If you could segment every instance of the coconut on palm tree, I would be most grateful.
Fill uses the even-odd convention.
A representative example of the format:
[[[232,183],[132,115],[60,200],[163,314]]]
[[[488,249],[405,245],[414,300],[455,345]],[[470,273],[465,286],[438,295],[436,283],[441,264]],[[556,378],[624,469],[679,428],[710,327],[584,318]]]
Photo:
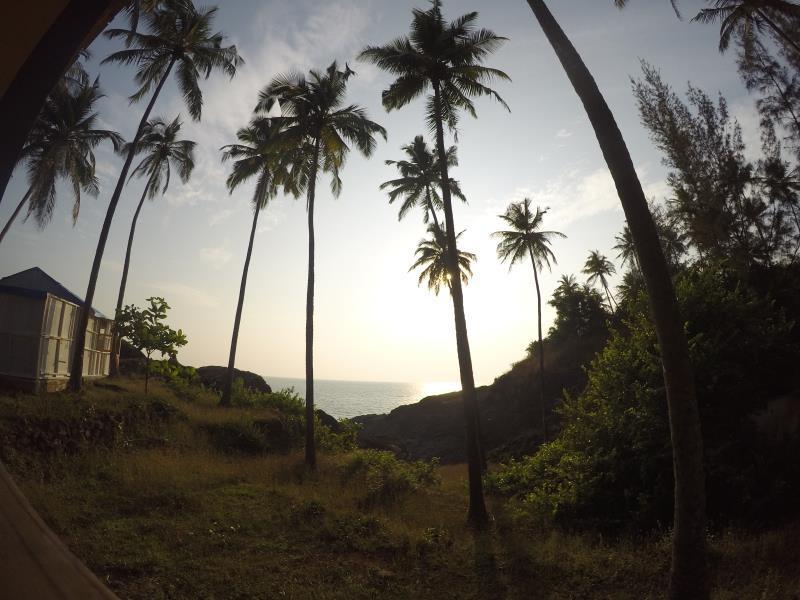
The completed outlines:
[[[500,239],[497,248],[498,257],[503,261],[509,260],[509,269],[517,262],[530,259],[533,270],[537,299],[538,332],[540,372],[540,401],[543,439],[547,441],[544,365],[544,351],[542,327],[542,303],[538,272],[546,266],[550,270],[551,264],[556,264],[556,258],[550,247],[553,238],[557,237],[566,238],[563,233],[555,231],[545,231],[541,229],[547,209],[537,207],[532,213],[530,199],[526,197],[523,201],[510,204],[504,214],[499,215],[508,229],[495,232],[494,236]]]
[[[608,284],[608,278],[617,272],[614,266],[607,258],[598,251],[596,250],[590,252],[589,256],[586,261],[582,272],[587,275],[587,284],[594,285],[599,282],[606,294],[608,302],[609,310],[613,310],[615,303]]]
[[[434,223],[428,225],[427,230],[431,236],[420,241],[415,252],[416,260],[408,270],[421,269],[418,281],[419,285],[425,284],[436,296],[444,286],[452,293],[452,281],[451,272],[448,268],[447,249],[447,233]],[[478,259],[475,254],[459,250],[457,255],[459,278],[462,283],[467,284],[472,275],[471,264]],[[458,240],[464,231],[455,236]]]
[[[282,115],[276,118],[282,127],[282,147],[295,155],[288,176],[296,193],[306,192],[308,221],[308,267],[306,319],[306,464],[311,468],[316,468],[316,452],[314,436],[314,399],[313,339],[315,242],[314,229],[314,209],[317,176],[320,168],[331,175],[331,190],[336,197],[340,194],[342,185],[340,174],[350,150],[350,145],[354,145],[366,158],[371,155],[376,145],[375,136],[380,135],[386,140],[386,129],[367,118],[366,110],[356,105],[345,105],[345,98],[348,79],[355,74],[346,64],[342,71],[334,61],[325,71],[311,70],[307,77],[300,73],[289,73],[277,76],[260,93],[256,111],[268,112],[277,104]]]
[[[133,217],[129,233],[115,313],[115,316],[122,310],[128,275],[133,241],[138,220],[145,198],[152,200],[157,196],[167,193],[173,167],[183,183],[187,183],[194,168],[194,155],[195,141],[177,139],[182,125],[179,116],[169,123],[157,117],[146,123],[133,153],[145,155],[131,174],[131,178],[144,176],[147,180]],[[112,347],[111,374],[118,374],[119,364],[120,338],[115,331]],[[124,152],[130,152],[130,148],[126,147]]]
[[[27,216],[32,216],[41,229],[51,221],[57,198],[56,182],[61,178],[71,186],[74,197],[72,216],[74,224],[78,218],[82,192],[96,196],[99,190],[95,173],[94,149],[103,141],[111,141],[116,150],[122,147],[123,140],[117,132],[96,128],[98,116],[94,109],[97,100],[103,97],[97,81],[91,84],[84,82],[82,86],[74,82],[57,86],[48,97],[21,152],[19,161],[26,165],[28,190],[20,201],[0,234],[0,243],[27,203]]]
[[[232,171],[226,182],[228,188],[231,193],[242,184],[252,179],[256,181],[252,198],[253,218],[243,270],[232,336],[227,373],[223,388],[220,404],[224,406],[230,406],[236,354],[248,273],[259,214],[267,207],[269,200],[275,196],[279,184],[292,185],[286,179],[286,170],[281,160],[280,143],[281,124],[277,120],[261,117],[252,119],[250,124],[236,132],[239,143],[223,147],[223,161],[234,160]]]
[[[434,0],[429,10],[414,9],[410,33],[382,46],[367,46],[359,56],[397,77],[382,94],[383,105],[388,110],[399,109],[427,93],[426,117],[429,127],[436,132],[436,146],[441,174],[440,182],[450,182],[444,136],[444,126],[456,132],[460,112],[465,111],[474,117],[476,113],[472,97],[489,96],[508,108],[497,92],[487,85],[494,80],[510,80],[503,71],[482,65],[484,60],[506,40],[490,30],[476,27],[478,12],[470,12],[449,23],[443,18],[440,0]],[[478,433],[478,410],[460,278],[452,277],[452,294],[458,356],[466,423],[470,498],[468,518],[475,525],[484,525],[488,519],[483,494]],[[442,200],[451,272],[456,273],[457,250],[451,193],[449,185],[441,185]]]
[[[152,11],[143,14],[147,33],[121,29],[110,29],[104,34],[111,39],[125,38],[127,47],[108,56],[102,63],[133,65],[138,67],[135,80],[139,88],[130,98],[132,103],[151,95],[128,149],[122,169],[107,209],[95,255],[74,342],[77,348],[84,347],[90,307],[93,301],[101,263],[114,214],[136,152],[137,145],[160,93],[173,71],[191,117],[196,121],[201,118],[203,100],[199,82],[200,78],[208,78],[213,71],[221,70],[232,78],[242,60],[234,46],[223,46],[224,36],[211,30],[217,8],[196,9],[191,1],[159,3]],[[83,352],[74,352],[70,371],[70,390],[79,391],[82,385]]]
[[[720,36],[719,49],[722,53],[728,48],[734,35],[738,36],[746,49],[752,48],[757,36],[766,28],[778,39],[800,54],[800,44],[787,33],[780,25],[780,20],[785,17],[800,19],[800,5],[787,0],[713,0],[713,7],[702,9],[692,20],[703,23],[720,22]]]
[[[441,226],[438,220],[437,213],[443,206],[439,191],[441,187],[441,170],[438,163],[438,153],[433,153],[428,147],[422,135],[417,135],[412,143],[402,146],[407,158],[403,160],[386,160],[385,164],[395,166],[400,174],[399,178],[387,181],[381,184],[380,189],[391,188],[389,195],[390,204],[399,198],[404,199],[398,214],[398,220],[402,220],[412,207],[419,206],[423,208],[423,221],[427,224],[431,218],[437,227]],[[450,194],[466,202],[466,198],[462,192],[456,179],[450,178],[449,183]],[[446,159],[448,168],[458,166],[456,147],[452,146],[446,150]]]
[[[556,54],[574,89],[584,106],[615,184],[635,246],[640,267],[647,289],[662,360],[671,434],[675,486],[672,559],[669,588],[670,599],[705,600],[708,596],[705,530],[705,480],[703,468],[703,444],[694,382],[687,342],[670,272],[648,204],[628,149],[610,109],[585,63],[550,11],[545,0],[528,0],[528,4]],[[623,6],[624,0],[614,0],[617,6]]]

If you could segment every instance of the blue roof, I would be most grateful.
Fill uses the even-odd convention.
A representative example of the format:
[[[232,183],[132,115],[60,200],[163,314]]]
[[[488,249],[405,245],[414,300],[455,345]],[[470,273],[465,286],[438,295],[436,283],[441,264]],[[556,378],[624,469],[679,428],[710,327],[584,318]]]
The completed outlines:
[[[44,298],[48,293],[80,306],[84,300],[69,290],[38,267],[34,267],[0,279],[0,292],[4,292],[32,297]],[[100,312],[92,308],[93,313],[100,318],[105,318]]]

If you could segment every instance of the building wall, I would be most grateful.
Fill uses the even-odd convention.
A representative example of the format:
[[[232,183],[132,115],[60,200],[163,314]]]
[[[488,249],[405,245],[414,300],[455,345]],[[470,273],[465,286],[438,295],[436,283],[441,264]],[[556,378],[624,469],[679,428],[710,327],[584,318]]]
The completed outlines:
[[[13,378],[44,380],[64,380],[68,379],[74,346],[73,342],[79,307],[56,296],[49,295],[44,299],[0,293],[0,375]],[[91,317],[89,322],[84,353],[84,377],[101,377],[109,374],[112,320]]]
[[[39,346],[44,300],[36,298],[0,293],[0,373],[13,377],[32,378],[37,377]]]

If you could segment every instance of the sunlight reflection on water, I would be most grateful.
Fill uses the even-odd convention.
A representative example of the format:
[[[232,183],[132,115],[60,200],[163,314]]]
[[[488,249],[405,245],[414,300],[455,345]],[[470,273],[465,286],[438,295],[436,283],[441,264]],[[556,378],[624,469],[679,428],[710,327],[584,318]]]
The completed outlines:
[[[317,407],[337,418],[350,418],[358,415],[387,413],[398,406],[417,402],[425,397],[460,390],[460,383],[455,381],[426,382],[421,384],[410,383],[323,380],[315,380],[315,403]],[[302,398],[305,393],[305,379],[266,376],[265,380],[275,391],[286,388],[293,388]]]

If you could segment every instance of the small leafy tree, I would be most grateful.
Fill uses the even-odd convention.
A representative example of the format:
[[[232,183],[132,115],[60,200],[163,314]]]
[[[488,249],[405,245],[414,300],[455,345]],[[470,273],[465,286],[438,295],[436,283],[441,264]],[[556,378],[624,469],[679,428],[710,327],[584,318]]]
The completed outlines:
[[[174,356],[178,348],[187,344],[187,338],[180,329],[176,331],[163,322],[166,318],[167,312],[170,307],[163,297],[151,297],[147,299],[150,307],[141,309],[133,305],[127,305],[117,313],[116,320],[119,336],[128,339],[132,345],[144,353],[146,357],[145,372],[145,395],[148,391],[150,361],[153,353],[158,352],[162,355]]]

